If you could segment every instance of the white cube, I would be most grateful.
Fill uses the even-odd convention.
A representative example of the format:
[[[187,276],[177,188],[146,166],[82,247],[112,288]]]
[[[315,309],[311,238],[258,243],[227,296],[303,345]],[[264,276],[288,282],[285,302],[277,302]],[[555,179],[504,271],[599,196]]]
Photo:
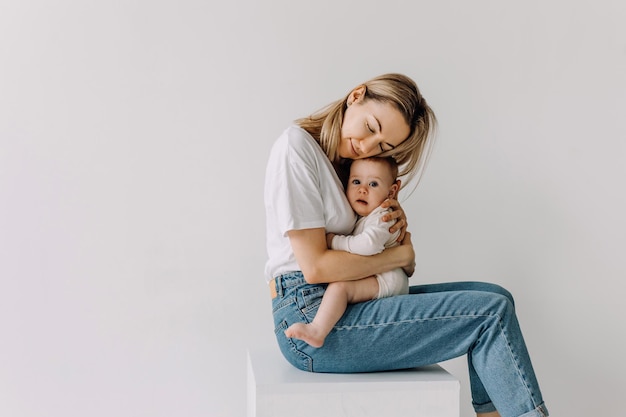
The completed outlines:
[[[336,374],[312,373],[298,370],[284,359],[277,346],[269,348],[248,350],[248,374],[247,413],[248,417],[340,417],[348,416],[403,417],[459,417],[460,382],[438,365],[396,371],[352,374]]]

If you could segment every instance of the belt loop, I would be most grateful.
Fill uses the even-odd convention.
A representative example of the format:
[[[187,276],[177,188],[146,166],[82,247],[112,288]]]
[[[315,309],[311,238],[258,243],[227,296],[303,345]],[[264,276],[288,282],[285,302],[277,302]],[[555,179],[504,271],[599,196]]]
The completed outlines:
[[[275,277],[274,281],[275,281],[276,292],[278,296],[282,297],[283,295],[283,294],[282,275],[278,275],[280,276]]]

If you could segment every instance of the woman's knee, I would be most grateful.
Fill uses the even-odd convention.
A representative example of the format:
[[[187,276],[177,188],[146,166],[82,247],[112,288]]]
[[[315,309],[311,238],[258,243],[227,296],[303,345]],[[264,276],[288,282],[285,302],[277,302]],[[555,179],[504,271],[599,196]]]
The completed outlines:
[[[482,287],[479,291],[484,291],[494,293],[506,297],[513,307],[515,306],[513,295],[509,291],[503,287],[497,284],[489,283],[480,283]]]
[[[491,283],[478,281],[462,281],[456,282],[411,286],[409,289],[409,294],[419,294],[443,292],[473,291],[498,294],[507,298],[510,303],[514,306],[514,300],[512,294],[506,289],[499,285]]]
[[[485,307],[492,313],[498,314],[502,319],[508,320],[509,317],[515,316],[515,308],[512,300],[507,294],[494,291],[484,292],[482,293],[484,297],[483,300]]]

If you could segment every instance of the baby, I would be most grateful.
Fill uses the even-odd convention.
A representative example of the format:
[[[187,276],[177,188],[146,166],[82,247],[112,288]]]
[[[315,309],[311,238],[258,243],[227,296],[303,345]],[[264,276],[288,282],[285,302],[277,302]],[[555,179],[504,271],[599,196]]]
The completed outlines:
[[[346,195],[351,206],[360,217],[351,235],[346,236],[327,234],[328,245],[331,249],[342,250],[361,255],[373,255],[398,244],[397,239],[399,232],[392,234],[388,231],[394,222],[383,222],[381,217],[389,211],[378,206],[388,198],[395,198],[400,186],[397,179],[398,169],[396,162],[392,158],[372,157],[370,158],[353,160],[350,170],[350,174],[346,190]],[[286,336],[303,340],[313,347],[322,347],[326,337],[346,310],[347,305],[390,296],[408,293],[408,279],[401,267],[375,276],[353,281],[341,281],[329,283],[315,318],[311,323],[294,323],[285,332]]]

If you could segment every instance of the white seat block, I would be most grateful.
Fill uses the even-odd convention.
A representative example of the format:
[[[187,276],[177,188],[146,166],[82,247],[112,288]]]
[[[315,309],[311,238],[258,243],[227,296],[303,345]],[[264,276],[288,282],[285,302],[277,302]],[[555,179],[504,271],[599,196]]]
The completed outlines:
[[[342,417],[346,416],[405,417],[459,417],[460,382],[438,365],[397,371],[353,374],[333,374],[311,373],[298,370],[286,361],[277,347],[248,350],[247,403],[247,417]]]

